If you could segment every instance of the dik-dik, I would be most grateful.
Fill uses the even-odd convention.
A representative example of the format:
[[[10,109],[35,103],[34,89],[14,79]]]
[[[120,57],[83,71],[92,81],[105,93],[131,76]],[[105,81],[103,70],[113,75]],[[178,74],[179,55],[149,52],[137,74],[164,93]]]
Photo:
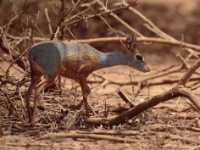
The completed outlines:
[[[143,72],[149,72],[150,70],[146,61],[143,55],[139,51],[136,44],[136,38],[135,34],[133,34],[128,36],[124,43],[126,49],[116,52],[104,53],[86,44],[72,43],[68,42],[54,41],[47,41],[36,44],[32,46],[28,53],[28,59],[30,63],[31,71],[31,83],[26,93],[26,105],[28,113],[29,121],[33,125],[35,122],[36,108],[40,92],[46,87],[52,83],[56,77],[56,76],[60,75],[74,80],[80,84],[82,92],[83,99],[77,106],[79,109],[84,103],[87,115],[89,112],[89,106],[87,100],[87,98],[90,93],[90,89],[87,84],[86,80],[89,74],[96,70],[103,68],[119,65],[126,65]],[[30,98],[32,91],[35,87],[35,95],[34,102],[33,111],[31,114],[30,107]]]

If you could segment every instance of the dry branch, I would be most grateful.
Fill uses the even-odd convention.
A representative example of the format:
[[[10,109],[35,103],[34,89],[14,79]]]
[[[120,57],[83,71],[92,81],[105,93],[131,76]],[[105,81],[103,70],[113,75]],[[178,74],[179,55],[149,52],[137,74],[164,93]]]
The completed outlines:
[[[76,20],[72,21],[71,22],[72,19],[77,17],[77,13],[76,15],[65,20],[65,22],[68,26],[72,25],[81,21],[85,21],[92,18],[106,15],[109,15],[110,13],[126,9],[130,6],[123,6],[125,7],[116,8],[108,11],[95,14],[91,15],[85,17],[85,16]],[[85,12],[80,13],[82,14],[78,14],[81,15]]]
[[[123,131],[119,130],[120,131],[116,130],[105,130],[95,129],[91,131],[77,131],[77,133],[84,134],[90,134],[103,135],[107,135],[118,136],[116,135],[121,136],[135,136],[141,134],[141,133],[136,130],[137,131],[127,130],[121,130]]]
[[[188,143],[189,141],[189,143],[193,143],[200,144],[200,142],[199,138],[185,137],[180,136],[171,134],[169,135],[168,135],[170,139],[179,140],[180,140],[184,141]]]
[[[122,19],[119,17],[113,12],[111,12],[110,15],[111,16],[119,22],[128,29],[132,32],[133,32],[142,37],[143,37],[143,35],[135,29],[133,28],[127,23]],[[110,12],[111,10],[106,7],[100,0],[97,0],[97,2],[103,9],[104,10],[106,11],[104,12]],[[136,0],[134,4],[135,6],[136,4]],[[129,6],[128,4],[127,7]]]
[[[138,37],[137,40],[140,43],[152,43],[167,44],[175,46],[182,46],[184,48],[190,48],[194,50],[195,51],[200,52],[200,46],[184,42],[180,41],[171,41],[166,39],[153,37]],[[127,38],[125,37],[106,37],[104,38],[98,38],[79,40],[75,40],[77,41],[72,40],[72,42],[89,43],[106,42],[115,42],[119,41],[119,38],[123,41]]]
[[[124,93],[119,90],[117,91],[118,95],[122,98],[120,99],[124,100],[131,108],[135,106],[124,94]]]
[[[22,56],[24,53],[21,55],[17,53],[17,52],[13,50],[11,54],[11,47],[9,47],[6,43],[5,45],[6,41],[5,43],[6,40],[5,40],[3,35],[1,35],[0,38],[0,50],[1,50],[8,55],[10,55],[12,60],[14,60],[13,62],[17,64],[18,64],[18,66],[22,68],[24,71],[26,68],[26,67],[23,60],[21,58]]]
[[[39,140],[50,139],[53,137],[57,139],[66,138],[81,139],[85,139],[100,140],[104,140],[113,142],[126,143],[135,143],[135,140],[128,138],[124,138],[113,136],[107,135],[103,135],[89,134],[73,133],[68,133],[64,134],[55,134],[48,136],[44,136],[40,138],[39,139]]]
[[[53,34],[52,25],[48,12],[48,10],[49,9],[45,8],[45,14],[48,24],[50,34]]]
[[[180,80],[178,84],[179,85],[183,85],[183,87],[192,75],[200,66],[200,60],[198,60],[186,73]]]
[[[154,73],[143,79],[135,81],[130,81],[124,82],[126,81],[121,82],[112,80],[107,78],[102,75],[98,75],[97,73],[93,73],[93,75],[94,75],[101,79],[102,80],[97,82],[102,84],[98,86],[98,88],[103,87],[105,87],[110,84],[114,84],[122,86],[127,85],[139,85],[140,88],[143,88],[148,85],[148,86],[152,86],[164,84],[169,84],[176,83],[180,80],[178,79],[164,79],[160,81],[152,81],[152,80],[157,78],[164,77],[173,73],[180,72],[182,67],[183,66],[177,66],[179,67],[174,66],[172,67],[168,67],[164,69]],[[198,81],[200,78],[200,77],[193,77],[195,78],[191,78],[190,81]],[[88,83],[96,83],[96,81],[88,81]]]
[[[184,48],[189,48],[194,50],[195,51],[200,52],[200,46],[181,41],[172,41],[165,39],[153,37],[138,37],[137,40],[140,43],[148,43],[150,44],[155,43],[162,44],[166,44],[174,46],[180,46]],[[120,40],[124,41],[126,38],[127,37],[123,37],[119,36],[120,37],[107,37],[99,38],[85,39],[69,40],[71,41],[66,40],[65,42],[71,42],[88,43],[96,43],[115,42],[119,42]],[[24,38],[17,36],[19,37],[11,35],[6,35],[10,38],[17,41],[24,39],[22,40],[28,40],[31,38],[27,36],[22,37]],[[45,41],[49,39],[47,38],[37,37],[33,37],[33,40],[37,42]]]
[[[200,60],[198,60],[186,73],[180,80],[177,85],[170,90],[163,93],[159,95],[157,95],[144,102],[143,102],[123,113],[118,116],[110,118],[105,118],[101,119],[97,118],[86,118],[85,121],[87,124],[98,125],[104,125],[108,126],[117,125],[123,123],[137,115],[150,108],[162,102],[178,97],[185,97],[189,99],[196,107],[199,112],[200,110],[200,104],[197,97],[193,94],[192,93],[188,88],[184,87],[184,86],[191,76],[200,66]]]

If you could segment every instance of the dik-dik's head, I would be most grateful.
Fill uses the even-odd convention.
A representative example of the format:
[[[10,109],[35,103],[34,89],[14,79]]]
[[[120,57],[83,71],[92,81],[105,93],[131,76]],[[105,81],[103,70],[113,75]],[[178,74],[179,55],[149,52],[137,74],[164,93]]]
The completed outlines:
[[[136,35],[134,34],[130,34],[132,35],[129,35],[125,41],[125,51],[127,60],[126,61],[129,66],[140,71],[144,72],[148,72],[150,71],[149,66],[143,55],[140,53],[137,47]]]

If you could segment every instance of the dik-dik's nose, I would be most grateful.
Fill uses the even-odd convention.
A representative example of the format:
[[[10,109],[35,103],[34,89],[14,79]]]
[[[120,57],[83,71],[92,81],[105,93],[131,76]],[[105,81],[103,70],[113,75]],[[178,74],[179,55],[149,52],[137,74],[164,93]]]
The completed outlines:
[[[144,72],[149,72],[150,71],[150,67],[149,63],[145,61],[144,64],[143,68],[144,66]]]

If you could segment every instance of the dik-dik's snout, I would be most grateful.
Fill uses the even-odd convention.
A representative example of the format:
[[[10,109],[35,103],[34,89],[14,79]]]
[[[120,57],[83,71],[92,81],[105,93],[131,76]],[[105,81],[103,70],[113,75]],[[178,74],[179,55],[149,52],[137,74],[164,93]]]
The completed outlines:
[[[148,63],[149,62],[144,62],[143,68],[143,72],[149,72],[150,71],[150,67]]]
[[[149,63],[145,61],[141,62],[139,62],[138,65],[137,64],[134,68],[142,72],[149,72],[150,70]]]
[[[148,62],[147,62],[143,56],[144,55],[142,55],[139,53],[135,54],[134,60],[135,62],[135,67],[134,68],[142,72],[149,72],[150,71],[150,67]]]

